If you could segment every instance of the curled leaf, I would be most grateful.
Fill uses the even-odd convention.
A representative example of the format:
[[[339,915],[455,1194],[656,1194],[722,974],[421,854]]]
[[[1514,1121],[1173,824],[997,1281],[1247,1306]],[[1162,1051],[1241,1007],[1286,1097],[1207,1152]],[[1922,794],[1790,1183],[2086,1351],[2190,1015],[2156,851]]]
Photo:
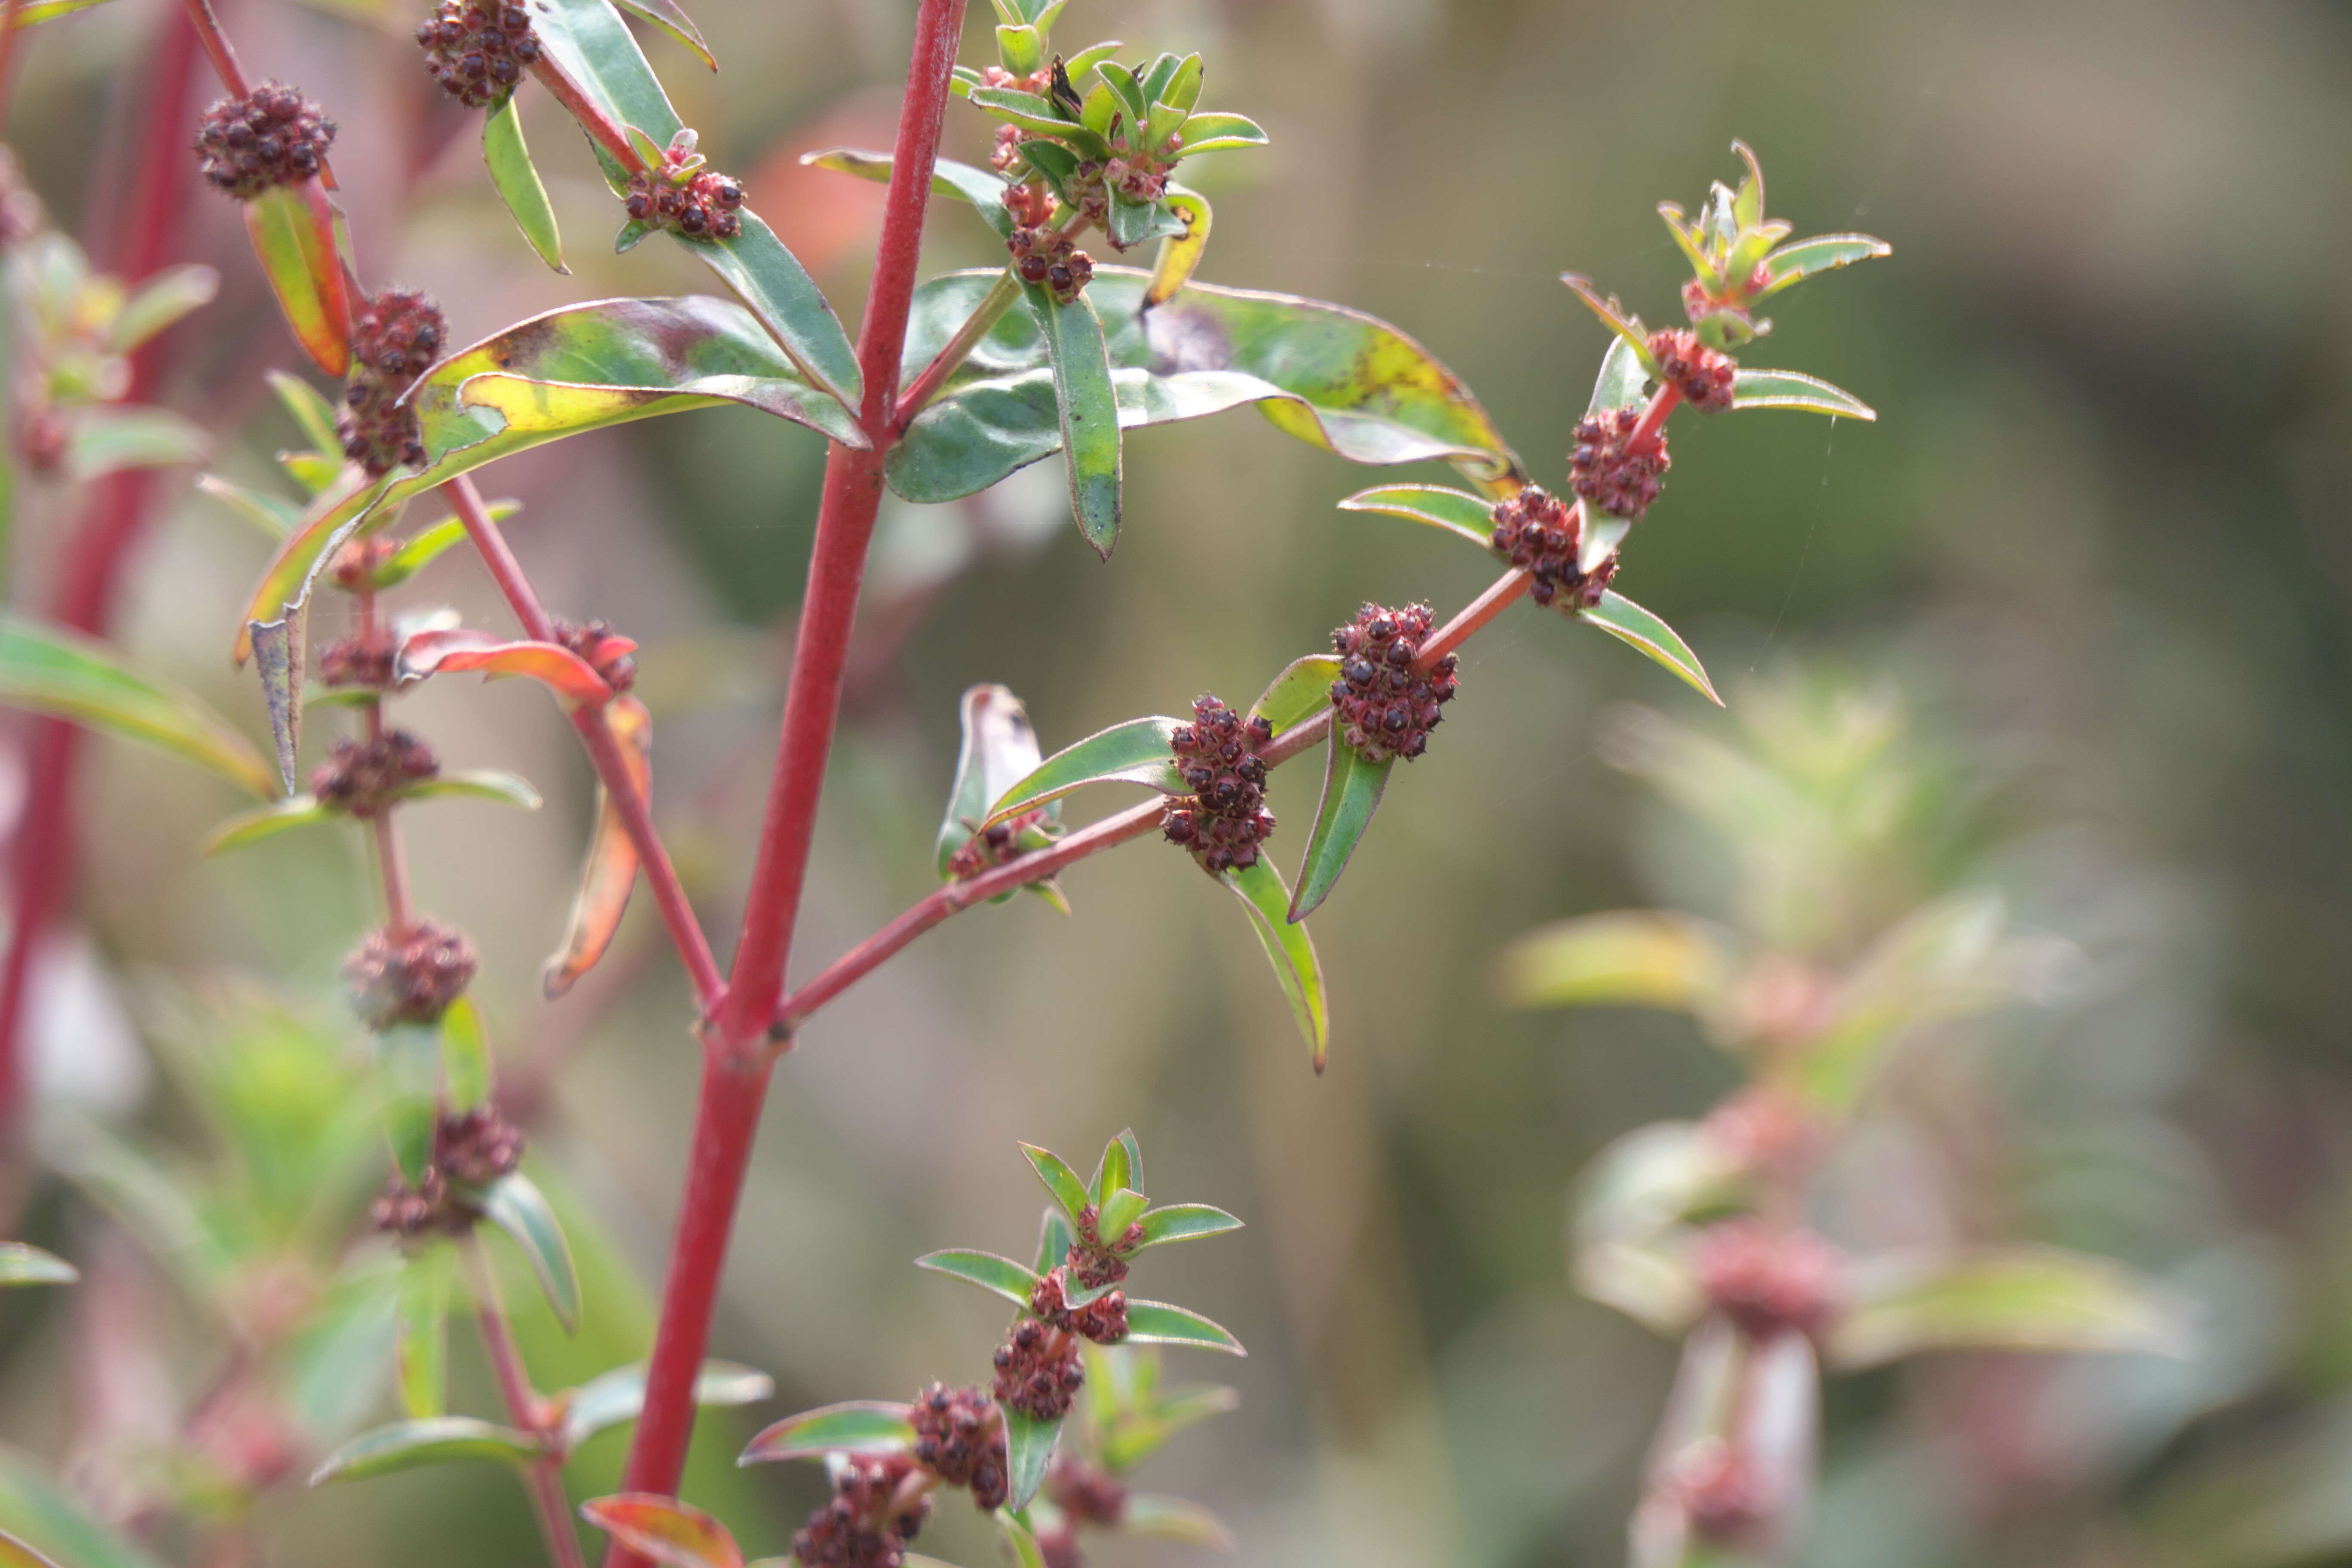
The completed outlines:
[[[1732,408],[1789,408],[1874,422],[1876,412],[1853,395],[1824,381],[1799,373],[1782,370],[1750,369],[1743,366],[1735,371]]]
[[[571,706],[597,706],[610,701],[613,689],[583,658],[560,644],[509,639],[475,628],[447,627],[422,631],[404,640],[394,659],[394,680],[404,686],[441,672],[478,671],[487,676],[524,676],[541,681]]]
[[[475,1202],[482,1215],[506,1233],[523,1254],[558,1320],[567,1333],[577,1331],[581,1304],[579,1283],[567,1242],[551,1205],[534,1184],[518,1170],[500,1178],[480,1192]]]
[[[602,958],[618,927],[634,888],[640,862],[638,851],[618,806],[600,783],[597,792],[596,823],[579,886],[568,915],[564,944],[542,967],[542,992],[550,1000],[561,995]],[[643,703],[632,696],[619,696],[605,705],[604,711],[635,788],[641,796],[650,800],[650,717]]]
[[[951,861],[987,816],[992,802],[1039,766],[1042,753],[1024,705],[1009,689],[989,683],[968,688],[960,703],[961,743],[947,806],[936,841],[936,870],[943,879],[951,877]]]
[[[1720,707],[1722,703],[1696,657],[1665,622],[1612,590],[1607,590],[1598,605],[1578,612],[1578,619],[1595,626],[1647,654]]]
[[[1176,768],[1169,740],[1182,721],[1163,717],[1148,717],[1117,724],[1057,752],[1003,793],[988,815],[988,824],[1019,816],[1088,784],[1111,782],[1139,784],[1169,795],[1185,795],[1187,788]]]
[[[714,72],[718,70],[718,63],[696,26],[683,10],[671,0],[615,0],[621,8],[657,26],[698,57]]]
[[[341,258],[336,243],[334,210],[318,179],[271,188],[241,204],[246,224],[258,260],[299,345],[330,376],[344,376],[350,364],[350,304]]]
[[[735,1540],[723,1525],[703,1510],[672,1498],[652,1494],[625,1494],[589,1500],[580,1506],[581,1516],[607,1533],[619,1544],[668,1568],[743,1568],[744,1559]]]
[[[1208,201],[1198,193],[1172,182],[1168,184],[1161,206],[1185,223],[1184,232],[1162,239],[1141,305],[1147,310],[1165,303],[1179,292],[1194,274],[1203,255],[1212,226],[1213,214]]]
[[[1371,488],[1339,501],[1340,510],[1388,513],[1444,529],[1485,549],[1489,545],[1494,527],[1493,502],[1476,495],[1445,487],[1424,485],[1400,485]]]
[[[1070,1166],[1050,1152],[1040,1147],[1022,1143],[1020,1148],[1051,1196],[1073,1224],[1091,1201],[1086,1184]]]
[[[1756,297],[1760,300],[1778,292],[1815,273],[1843,267],[1859,260],[1888,256],[1893,248],[1884,241],[1861,234],[1843,234],[1813,237],[1780,247],[1766,256],[1760,264],[1770,279]]]

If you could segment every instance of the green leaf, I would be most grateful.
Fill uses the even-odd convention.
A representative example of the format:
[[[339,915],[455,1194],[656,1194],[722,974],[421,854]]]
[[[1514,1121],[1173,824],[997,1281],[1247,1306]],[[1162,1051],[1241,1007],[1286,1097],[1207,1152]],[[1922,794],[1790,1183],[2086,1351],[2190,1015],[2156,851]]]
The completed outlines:
[[[1024,1509],[1041,1487],[1062,1426],[1062,1421],[1042,1422],[1022,1411],[1007,1406],[1000,1406],[1007,1442],[1009,1495],[1004,1507],[1016,1510]]]
[[[1038,95],[1011,89],[974,88],[967,95],[974,106],[997,118],[1039,136],[1055,138],[1066,142],[1082,156],[1101,161],[1111,154],[1109,144],[1093,130],[1061,116],[1049,100]]]
[[[496,770],[467,770],[442,773],[399,789],[398,799],[414,800],[452,796],[485,798],[532,811],[540,808],[543,799],[530,783],[514,774]]]
[[[60,1568],[53,1560],[36,1552],[12,1535],[0,1531],[0,1568]]]
[[[145,1548],[96,1519],[24,1456],[0,1448],[0,1531],[41,1552],[62,1568],[160,1568],[161,1561]]]
[[[698,56],[714,72],[718,70],[718,63],[696,26],[683,10],[671,0],[615,0],[621,8],[657,26]]]
[[[132,468],[173,467],[200,461],[210,450],[211,441],[203,429],[169,410],[142,406],[101,405],[81,410],[70,422],[62,462],[66,477],[76,482],[86,482],[110,473]]]
[[[1192,277],[1204,253],[1213,224],[1213,211],[1205,196],[1182,185],[1170,181],[1160,205],[1163,211],[1184,224],[1183,231],[1162,239],[1142,301],[1142,308],[1149,310],[1174,297]]]
[[[1113,1194],[1135,1184],[1134,1160],[1131,1151],[1133,1135],[1130,1130],[1110,1140],[1098,1160],[1088,1186],[1091,1201],[1099,1208],[1108,1205]],[[1113,1229],[1103,1223],[1098,1213],[1098,1236],[1111,1237],[1125,1229],[1124,1226]]]
[[[1095,66],[1096,75],[1108,86],[1118,100],[1120,111],[1126,116],[1130,126],[1138,125],[1148,114],[1151,100],[1131,70],[1114,59],[1104,59]]]
[[[217,824],[201,843],[200,853],[208,856],[256,843],[293,828],[333,821],[339,815],[315,796],[307,793],[284,798],[231,816]]]
[[[1739,971],[1729,933],[1711,923],[1676,913],[1630,910],[1580,917],[1537,929],[1505,949],[1496,969],[1504,999],[1516,1006],[1642,1005],[1705,1014],[1725,1002]]]
[[[946,1249],[917,1258],[915,1266],[957,1279],[1001,1296],[1026,1311],[1040,1277],[1014,1260],[991,1253],[967,1249]]]
[[[32,0],[16,13],[16,27],[22,28],[103,4],[106,0]]]
[[[988,815],[989,824],[1019,816],[1088,784],[1115,782],[1139,784],[1173,796],[1188,793],[1170,748],[1170,737],[1183,721],[1167,717],[1147,717],[1111,726],[1057,752],[1003,794]]]
[[[1187,1500],[1153,1494],[1129,1493],[1117,1527],[1121,1533],[1172,1542],[1220,1552],[1232,1552],[1236,1544],[1231,1532],[1212,1510]]]
[[[1040,1543],[1031,1528],[1008,1507],[999,1507],[993,1516],[1004,1536],[1011,1550],[1014,1568],[1051,1568]]]
[[[1379,512],[1405,518],[1452,531],[1485,550],[1491,548],[1494,503],[1484,498],[1451,488],[1427,485],[1396,485],[1370,488],[1338,503],[1343,510]]]
[[[1940,1261],[1864,1270],[1854,1299],[1830,1338],[1828,1356],[1843,1368],[1866,1367],[1928,1350],[1984,1350],[2133,1352],[2186,1355],[2191,1343],[2179,1309],[2143,1280],[2109,1260],[2042,1247],[1987,1249]]]
[[[1150,1209],[1140,1216],[1144,1230],[1144,1247],[1220,1234],[1242,1228],[1244,1222],[1223,1211],[1203,1204],[1180,1204]]]
[[[533,8],[533,23],[546,67],[572,85],[580,97],[601,110],[614,125],[640,127],[657,144],[667,142],[682,124],[622,16],[604,0],[544,0]]]
[[[1034,1268],[1041,1276],[1065,1261],[1069,1249],[1076,1243],[1072,1219],[1060,1206],[1041,1210],[1041,1226]]]
[[[1734,372],[1733,408],[1789,408],[1870,421],[1876,419],[1876,412],[1853,395],[1824,381],[1790,371],[1753,369],[1742,366]]]
[[[738,1458],[738,1465],[821,1457],[829,1453],[883,1454],[901,1452],[912,1447],[916,1437],[909,1405],[857,1400],[805,1412],[775,1423],[757,1435]]]
[[[297,507],[281,497],[251,489],[216,475],[206,474],[198,477],[195,487],[250,521],[274,543],[284,541],[293,531],[299,516]]]
[[[645,1364],[640,1363],[614,1369],[593,1378],[562,1396],[561,1426],[563,1450],[571,1453],[599,1432],[637,1419],[644,1405],[647,1373]],[[773,1380],[765,1373],[732,1363],[706,1360],[698,1374],[694,1391],[695,1405],[707,1407],[740,1406],[773,1396]]]
[[[1131,1299],[1128,1302],[1129,1342],[1179,1344],[1222,1351],[1240,1357],[1247,1354],[1238,1341],[1220,1325],[1200,1314],[1171,1304]]]
[[[1047,350],[1052,374],[1061,445],[1065,452],[1074,520],[1088,543],[1107,560],[1115,546],[1121,511],[1120,413],[1102,329],[1092,303],[1084,294],[1060,304],[1040,285],[1022,285]]]
[[[340,455],[331,456],[314,452],[288,450],[278,452],[276,459],[284,470],[314,497],[328,490],[345,472],[345,461]]]
[[[328,399],[307,381],[286,372],[272,370],[266,373],[266,379],[313,451],[340,456],[341,448],[334,408]]]
[[[1090,1200],[1086,1185],[1072,1168],[1050,1152],[1040,1147],[1021,1143],[1020,1147],[1049,1194],[1074,1224]]]
[[[399,1277],[395,1312],[394,1365],[396,1384],[403,1412],[413,1419],[428,1419],[445,1415],[447,1374],[447,1320],[453,1280],[451,1247],[435,1244],[407,1259]]]
[[[931,185],[932,194],[963,197],[983,218],[1001,239],[1009,239],[1014,225],[1003,202],[1007,183],[992,172],[948,159],[936,160]],[[887,184],[893,165],[893,154],[844,147],[821,150],[801,155],[802,164],[826,168],[880,184]]]
[[[561,238],[555,214],[524,141],[515,94],[511,93],[483,119],[483,155],[494,185],[530,246],[558,274],[569,274],[562,258]]]
[[[255,795],[267,797],[276,792],[269,768],[250,742],[192,694],[133,672],[107,645],[78,634],[0,613],[0,704],[60,718],[161,749],[206,768]]]
[[[78,1271],[63,1259],[35,1247],[20,1242],[0,1241],[0,1288],[68,1283],[79,1280]]]
[[[535,1185],[519,1171],[505,1175],[483,1190],[475,1201],[482,1215],[506,1233],[524,1255],[559,1322],[567,1333],[577,1331],[581,1293],[570,1250],[551,1207]]]
[[[1639,406],[1646,403],[1651,373],[1644,355],[1622,338],[1612,340],[1603,359],[1587,412],[1591,416],[1612,413],[1622,408]]]
[[[1114,1188],[1102,1202],[1098,1210],[1097,1233],[1114,1245],[1143,1214],[1148,1206],[1148,1201],[1142,1194],[1122,1185]]]
[[[1304,923],[1292,924],[1288,918],[1290,893],[1270,860],[1262,858],[1248,868],[1226,872],[1220,879],[1234,891],[1252,916],[1253,923],[1303,1037],[1309,1046],[1316,1072],[1321,1072],[1326,1065],[1328,1039],[1328,999],[1319,963]]]
[[[1328,741],[1324,787],[1302,862],[1297,889],[1288,910],[1287,921],[1296,924],[1320,905],[1336,885],[1377,809],[1396,759],[1378,763],[1367,763],[1343,738],[1335,723]]]
[[[1339,306],[1193,282],[1172,300],[1143,312],[1147,277],[1134,268],[1098,267],[1086,294],[1102,324],[1123,426],[1196,418],[1253,402],[1284,432],[1360,463],[1391,464],[1433,459],[1453,462],[1475,482],[1506,491],[1520,482],[1517,461],[1468,390],[1419,345],[1384,323]],[[1007,311],[913,422],[886,461],[886,476],[898,494],[919,502],[945,501],[977,491],[1060,448],[1062,438],[1048,350],[1034,312]],[[909,383],[960,329],[1002,275],[999,269],[948,274],[918,289],[901,374]]]
[[[1650,656],[1719,706],[1724,706],[1696,657],[1664,621],[1612,590],[1604,590],[1599,605],[1578,611],[1578,619],[1595,626]]]
[[[740,231],[733,239],[674,237],[730,284],[805,379],[831,394],[853,418],[863,402],[862,381],[852,345],[830,303],[802,264],[757,215],[746,208],[740,211]]]
[[[1580,274],[1566,273],[1559,278],[1618,337],[1633,353],[1646,370],[1654,368],[1646,345],[1647,334],[1638,316],[1626,311],[1615,297],[1602,297],[1589,280]]]
[[[1180,132],[1182,155],[1189,156],[1206,152],[1265,145],[1269,140],[1263,129],[1246,116],[1229,112],[1202,112],[1191,115],[1184,122]]]
[[[1761,300],[1817,272],[1841,268],[1856,261],[1891,255],[1891,247],[1882,240],[1861,234],[1843,234],[1813,237],[1787,246],[1766,255],[1761,263],[1770,280],[1754,296]]]
[[[342,262],[335,243],[333,209],[316,178],[271,188],[240,205],[257,257],[299,345],[330,376],[341,377],[349,369],[349,301]]]
[[[1165,83],[1156,90],[1159,102],[1190,112],[1197,102],[1202,85],[1204,71],[1202,57],[1196,52],[1183,58],[1170,73]],[[1155,69],[1153,75],[1156,79],[1160,73]]]
[[[582,1517],[611,1536],[615,1545],[667,1568],[745,1568],[740,1546],[726,1527],[704,1510],[665,1495],[655,1494],[625,1494],[593,1500],[581,1505]]]
[[[374,574],[374,585],[379,591],[401,584],[449,549],[464,542],[467,536],[463,521],[452,515],[421,530],[403,543]],[[493,521],[502,522],[521,510],[520,500],[502,499],[489,502],[485,510]]]
[[[163,268],[142,282],[116,316],[107,334],[107,347],[115,353],[129,353],[216,297],[220,275],[210,266],[185,264]]]
[[[1590,574],[1619,550],[1631,527],[1631,520],[1601,513],[1595,517],[1591,515],[1593,510],[1580,501],[1577,503],[1581,528],[1578,557],[1578,571]]]
[[[440,1023],[441,1091],[449,1110],[463,1113],[488,1103],[491,1094],[494,1074],[485,1020],[480,1006],[470,994],[462,995],[446,1009]]]
[[[399,1423],[367,1432],[334,1449],[310,1474],[308,1484],[314,1487],[329,1481],[355,1480],[403,1470],[461,1460],[493,1459],[520,1464],[537,1458],[547,1450],[529,1434],[472,1417],[446,1415]]]
[[[1254,703],[1247,716],[1265,718],[1276,737],[1330,706],[1330,689],[1339,679],[1339,660],[1336,655],[1318,654],[1301,657],[1285,668]]]

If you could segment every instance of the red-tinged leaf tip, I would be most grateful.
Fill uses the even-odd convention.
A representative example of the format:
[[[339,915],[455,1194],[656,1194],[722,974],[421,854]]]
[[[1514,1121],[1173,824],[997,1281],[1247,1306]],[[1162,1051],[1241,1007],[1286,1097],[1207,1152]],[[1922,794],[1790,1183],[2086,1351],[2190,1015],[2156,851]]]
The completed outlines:
[[[316,179],[269,190],[243,204],[245,219],[257,257],[298,343],[320,369],[340,379],[350,366],[350,304],[342,262],[335,240],[335,210]]]
[[[724,1526],[704,1511],[682,1501],[656,1494],[624,1494],[591,1500],[580,1506],[582,1516],[619,1543],[669,1568],[744,1568],[744,1559],[737,1542]]]
[[[542,968],[543,994],[551,1000],[562,995],[604,956],[626,909],[639,868],[639,854],[617,804],[599,786],[597,824],[568,921],[564,945]],[[650,798],[650,720],[644,704],[633,697],[619,696],[607,704],[604,710],[639,795]]]
[[[452,627],[423,631],[404,641],[395,659],[395,679],[403,685],[440,673],[478,671],[488,676],[525,676],[541,681],[572,706],[593,706],[610,701],[613,689],[585,659],[561,645],[530,641],[509,641],[473,628]]]

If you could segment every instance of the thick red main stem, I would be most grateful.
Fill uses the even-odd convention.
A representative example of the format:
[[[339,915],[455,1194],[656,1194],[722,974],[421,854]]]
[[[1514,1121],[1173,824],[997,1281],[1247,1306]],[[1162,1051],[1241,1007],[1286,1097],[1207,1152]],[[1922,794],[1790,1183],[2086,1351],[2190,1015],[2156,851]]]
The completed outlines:
[[[770,1034],[802,898],[818,803],[838,711],[845,667],[894,422],[898,375],[929,190],[964,14],[964,0],[920,0],[877,261],[856,348],[864,391],[860,421],[872,445],[862,452],[836,444],[831,449],[771,789],[737,952],[726,993],[706,1026],[701,1101],[643,1410],[623,1482],[628,1491],[673,1493],[681,1472],[693,1421],[692,1388],[704,1352],[736,1209],[774,1056]],[[616,1546],[607,1568],[637,1568],[644,1560]]]

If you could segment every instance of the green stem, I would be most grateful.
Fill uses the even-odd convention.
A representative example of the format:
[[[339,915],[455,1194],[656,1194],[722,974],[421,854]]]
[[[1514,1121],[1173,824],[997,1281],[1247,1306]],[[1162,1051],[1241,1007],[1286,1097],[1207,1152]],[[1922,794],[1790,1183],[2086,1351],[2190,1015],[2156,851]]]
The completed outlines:
[[[1009,263],[974,311],[914,381],[898,403],[894,418],[895,430],[902,435],[919,413],[930,402],[953,373],[1021,295],[1021,284]]]

